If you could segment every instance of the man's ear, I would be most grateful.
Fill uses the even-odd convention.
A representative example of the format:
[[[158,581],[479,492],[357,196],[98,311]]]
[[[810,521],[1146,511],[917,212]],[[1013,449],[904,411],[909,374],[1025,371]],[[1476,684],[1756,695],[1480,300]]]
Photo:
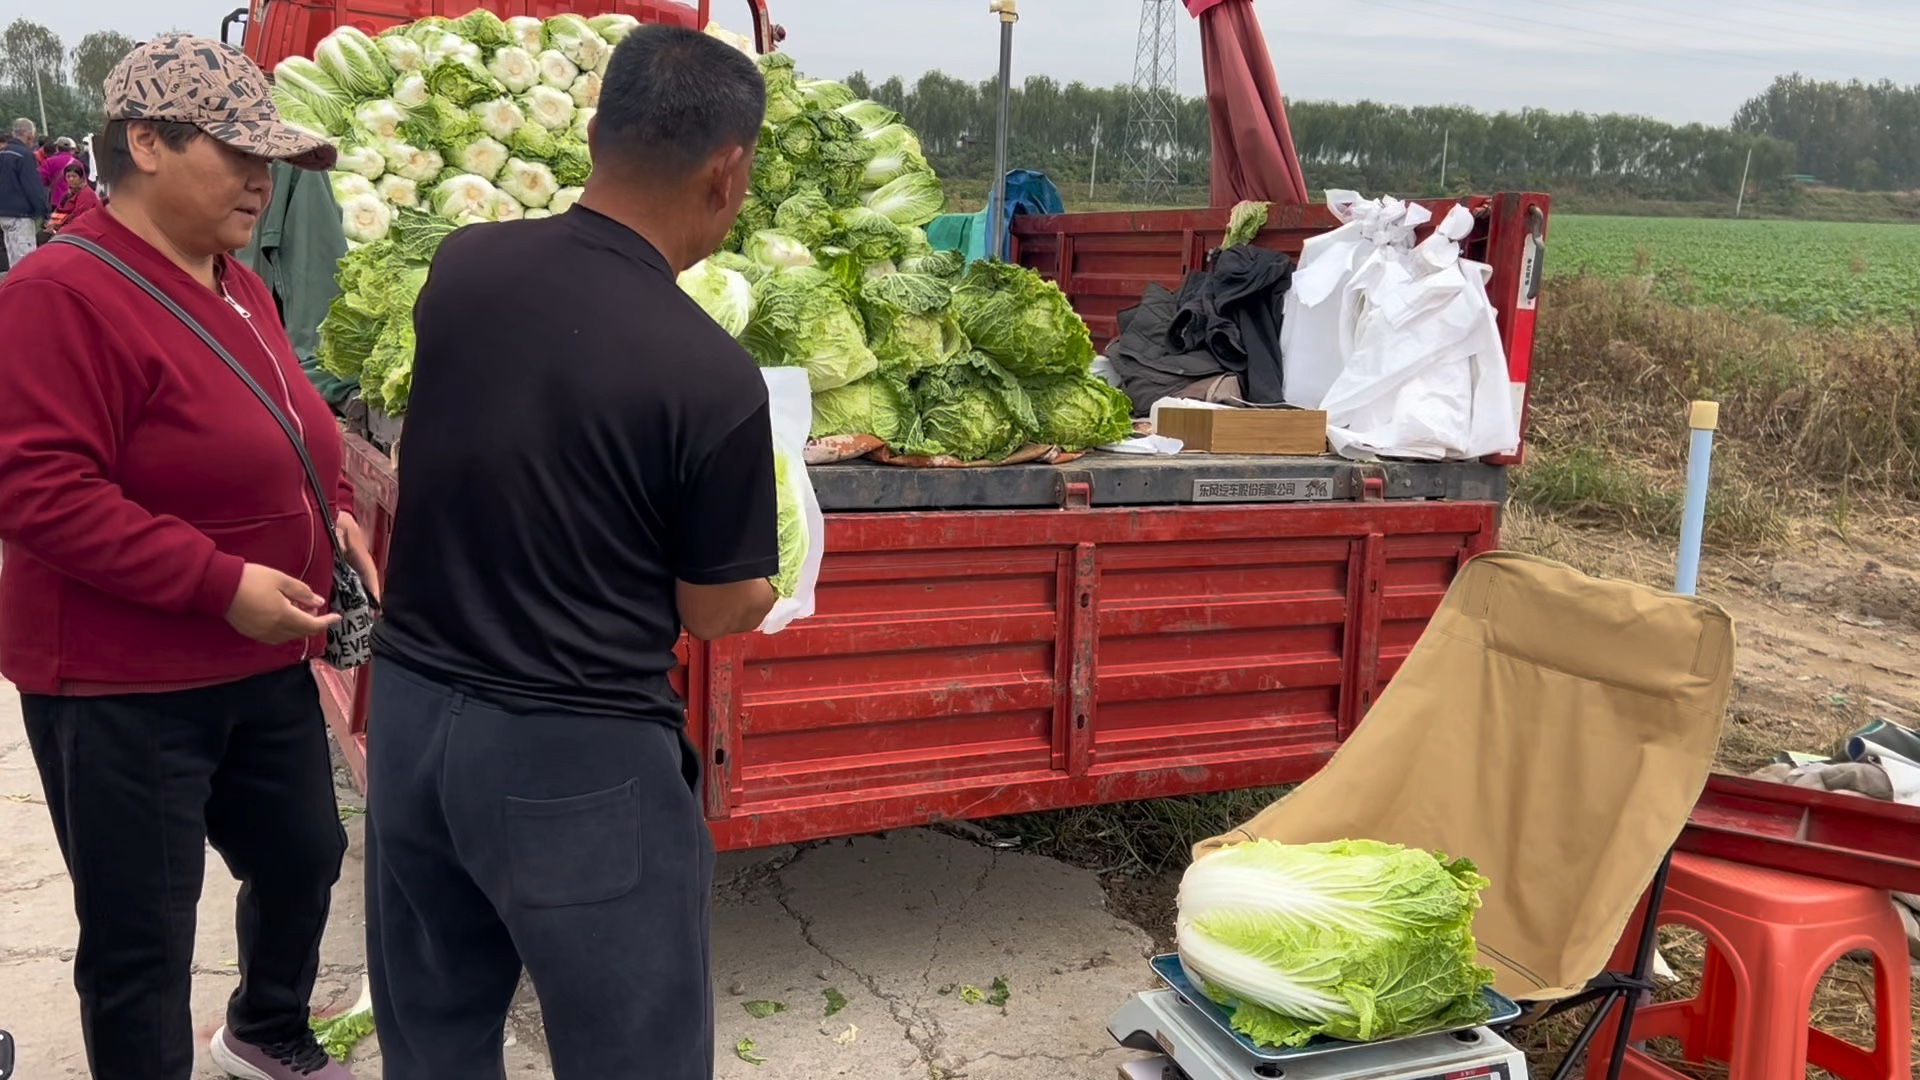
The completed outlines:
[[[746,148],[735,146],[717,153],[710,159],[706,177],[709,204],[717,210],[731,205],[738,176],[746,170],[750,151]]]

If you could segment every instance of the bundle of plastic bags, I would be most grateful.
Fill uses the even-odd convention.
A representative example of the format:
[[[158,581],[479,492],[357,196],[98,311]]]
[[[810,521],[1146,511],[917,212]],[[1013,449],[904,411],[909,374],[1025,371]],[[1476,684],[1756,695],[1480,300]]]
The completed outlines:
[[[1413,237],[1433,216],[1424,207],[1394,199],[1368,200],[1348,191],[1330,191],[1327,204],[1345,225],[1306,242],[1286,300],[1281,340],[1287,401],[1295,406],[1328,411],[1330,444],[1348,458],[1468,459],[1513,451],[1519,443],[1518,414],[1487,285],[1492,268],[1461,256],[1460,243],[1473,229],[1472,213],[1459,205],[1417,246]]]

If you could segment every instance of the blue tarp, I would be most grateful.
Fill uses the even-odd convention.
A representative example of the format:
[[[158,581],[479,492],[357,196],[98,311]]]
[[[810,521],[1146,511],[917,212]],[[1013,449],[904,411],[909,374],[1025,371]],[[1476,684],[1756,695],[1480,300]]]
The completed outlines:
[[[1003,259],[1008,251],[1012,217],[1022,213],[1042,214],[1064,213],[1064,207],[1058,190],[1044,173],[1030,170],[1013,170],[1006,174],[1004,185],[1005,198],[1009,210],[996,254]],[[988,256],[991,207],[975,214],[943,214],[927,226],[928,240],[936,250],[957,250],[965,254],[970,262]]]

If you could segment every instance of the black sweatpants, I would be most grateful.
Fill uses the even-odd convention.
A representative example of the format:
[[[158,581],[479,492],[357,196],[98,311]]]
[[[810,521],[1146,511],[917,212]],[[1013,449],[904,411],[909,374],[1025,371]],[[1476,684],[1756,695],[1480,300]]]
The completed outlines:
[[[85,1045],[95,1080],[189,1080],[194,1063],[194,1023],[189,1002],[196,919],[209,840],[240,884],[236,917],[240,984],[229,1001],[226,1022],[233,1035],[249,1043],[268,1044],[296,1037],[305,1026],[333,888],[347,842],[338,817],[324,718],[311,669],[304,665],[224,685],[169,693],[86,698],[23,695],[24,722],[72,884],[80,934],[74,965]]]
[[[503,1077],[503,1024],[523,966],[536,984],[556,1080],[710,1080],[713,1067],[713,1029],[708,946],[713,847],[696,798],[698,768],[681,730],[645,720],[511,712],[474,700],[383,658],[376,666],[369,729],[368,929],[370,970],[386,1080]]]

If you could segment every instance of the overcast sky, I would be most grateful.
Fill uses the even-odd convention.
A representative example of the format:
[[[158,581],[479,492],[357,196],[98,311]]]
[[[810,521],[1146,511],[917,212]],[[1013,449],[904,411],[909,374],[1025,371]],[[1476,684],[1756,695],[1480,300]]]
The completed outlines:
[[[1461,103],[1494,110],[1526,107],[1644,114],[1672,121],[1727,122],[1740,103],[1765,87],[1774,75],[1797,70],[1812,77],[1920,83],[1920,7],[1911,0],[1665,0],[1260,0],[1256,2],[1283,89],[1292,98],[1425,104]],[[896,74],[912,79],[931,67],[969,78],[987,78],[997,66],[998,26],[983,0],[767,0],[776,20],[789,31],[785,47],[809,74],[838,78],[858,68],[877,79]],[[1037,73],[1104,86],[1132,78],[1140,0],[1022,0],[1015,37],[1014,78]],[[0,23],[24,14],[47,21],[71,44],[92,29],[117,29],[139,38],[172,26],[213,35],[221,17],[240,0],[90,0],[26,7],[20,0],[0,0]],[[1177,10],[1180,87],[1193,94],[1204,86],[1196,22]],[[712,0],[717,22],[744,33],[745,0]]]

